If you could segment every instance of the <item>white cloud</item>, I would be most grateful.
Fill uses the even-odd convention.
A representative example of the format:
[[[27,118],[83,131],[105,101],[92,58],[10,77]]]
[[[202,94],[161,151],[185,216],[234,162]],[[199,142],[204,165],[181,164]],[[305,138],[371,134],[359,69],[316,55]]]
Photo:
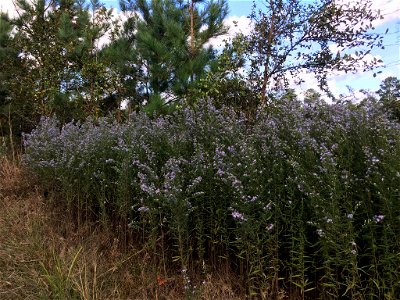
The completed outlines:
[[[390,77],[397,77],[399,76],[394,73],[396,72],[389,71],[385,71],[387,72],[383,72],[379,74],[377,74],[376,78],[380,80],[381,81],[382,81],[387,78]]]
[[[364,77],[365,82],[368,82],[372,76],[373,72],[362,72],[362,68],[358,68],[356,73],[346,73],[343,71],[336,71],[330,72],[327,78],[327,82],[329,89],[335,97],[339,97],[341,94],[346,95],[351,94],[348,87],[352,87],[353,83],[357,81],[359,83]],[[306,70],[301,70],[293,79],[288,74],[289,86],[297,91],[300,99],[304,99],[304,92],[308,89],[314,89],[322,94],[329,103],[330,101],[324,92],[320,91],[317,80],[314,74],[309,72]],[[352,96],[352,99],[356,101],[362,100],[366,96],[358,88],[354,88]],[[381,80],[391,75],[389,73],[382,73],[380,77],[378,74],[376,81]],[[372,92],[376,90],[375,84],[371,85],[370,84],[362,88],[365,90],[372,89]],[[297,82],[300,77],[304,83],[298,84]],[[370,60],[372,56],[365,59]]]
[[[379,10],[384,19],[380,19],[373,21],[372,25],[376,27],[390,22],[396,20],[400,20],[400,2],[397,0],[371,0],[372,4],[371,9],[378,11]],[[351,7],[355,6],[359,6],[359,0],[336,0],[336,4],[346,4],[351,6]]]
[[[298,74],[291,78],[289,73],[288,75],[289,87],[295,89],[299,97],[299,99],[304,100],[304,92],[308,90],[309,89],[313,89],[323,94],[320,90],[318,86],[318,82],[314,74],[309,72],[306,70],[301,70]],[[328,84],[333,93],[336,95],[336,88],[335,83],[332,84],[329,80]],[[298,85],[298,81],[300,77],[303,81],[305,81]]]
[[[333,44],[329,45],[329,49],[332,53],[336,54],[338,52],[343,52],[341,51],[345,50],[345,48],[340,46],[337,45],[339,44],[334,43],[336,44]]]
[[[0,11],[5,12],[11,17],[17,17],[18,13],[13,1],[16,1],[14,0],[0,0]],[[113,22],[119,22],[119,24],[122,24],[128,17],[126,14],[114,8],[112,8],[112,18],[111,18]],[[97,42],[97,48],[101,48],[102,47],[110,42],[111,34],[110,29],[106,34],[101,37]],[[89,11],[90,14],[92,14],[92,11]]]
[[[15,6],[13,2],[13,0],[1,0],[0,7],[0,11],[7,13],[11,17],[16,17],[17,15],[16,7]]]
[[[252,25],[250,19],[245,16],[232,16],[227,18],[224,22],[225,26],[229,27],[228,33],[217,37],[212,39],[208,42],[206,46],[210,45],[214,47],[215,48],[220,48],[224,46],[226,40],[227,41],[228,41],[238,34],[241,33],[245,35],[248,35],[251,31],[253,26]]]
[[[125,13],[118,10],[114,8],[111,8],[112,14],[111,21],[114,23],[121,25],[129,18],[128,13]],[[97,48],[101,48],[110,43],[111,39],[111,31],[115,29],[113,23],[111,27],[103,36],[99,37],[101,38],[97,41]]]
[[[373,0],[372,3],[372,8],[378,10],[380,10],[381,13],[384,18],[383,20],[376,20],[373,24],[374,26],[378,26],[392,21],[398,19],[396,20],[400,20],[400,2],[397,0]]]

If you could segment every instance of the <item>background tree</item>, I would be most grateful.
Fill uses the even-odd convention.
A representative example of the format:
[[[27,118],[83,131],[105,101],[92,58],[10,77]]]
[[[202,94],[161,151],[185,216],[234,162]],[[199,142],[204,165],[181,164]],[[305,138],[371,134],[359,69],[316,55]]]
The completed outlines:
[[[87,114],[96,116],[101,115],[110,110],[119,109],[121,100],[117,96],[122,88],[119,76],[113,67],[113,63],[108,56],[104,55],[102,49],[101,40],[106,40],[113,24],[112,19],[111,10],[107,10],[98,0],[91,0],[89,7],[81,11],[82,17],[82,21],[81,30],[78,35],[81,42],[80,47],[76,48],[80,50],[77,66],[81,69],[80,75],[82,79],[82,91],[80,95],[84,97],[87,111]]]
[[[391,76],[382,81],[380,85],[380,89],[376,92],[379,96],[379,101],[381,101],[385,109],[391,116],[400,121],[400,79]]]
[[[246,50],[245,39],[244,35],[238,35],[235,39],[230,42],[226,41],[224,48],[217,58],[215,62],[195,86],[189,90],[188,104],[194,104],[200,99],[211,99],[216,107],[220,108],[223,105],[232,107],[236,110],[244,113],[248,116],[253,115],[256,111],[258,104],[258,99],[257,95],[252,89],[245,75],[244,69],[246,64],[246,60],[244,55]]]
[[[63,68],[63,63],[59,54],[62,50],[61,44],[56,39],[58,27],[57,20],[54,16],[49,14],[51,10],[50,3],[45,1],[40,0],[32,3],[22,0],[18,0],[16,3],[19,15],[14,21],[16,32],[12,40],[13,47],[18,51],[17,67],[11,61],[6,67],[11,79],[9,83],[11,102],[13,109],[13,121],[20,126],[19,131],[27,131],[34,127],[41,115],[50,115],[50,107],[51,97],[60,85],[60,75],[57,71]]]
[[[77,1],[72,1],[74,6],[72,10],[62,10],[61,22],[60,26],[59,35],[67,51],[66,56],[68,62],[67,79],[66,84],[68,92],[68,98],[74,98],[76,102],[83,104],[84,115],[88,115],[97,116],[105,113],[110,110],[119,108],[120,104],[120,100],[116,95],[120,93],[121,88],[120,78],[117,74],[112,62],[107,55],[104,54],[104,45],[101,44],[103,40],[107,40],[113,25],[111,10],[108,10],[96,0],[92,0],[89,5],[86,6]]]
[[[327,81],[327,75],[333,70],[341,70],[346,72],[355,71],[360,69],[368,70],[374,67],[379,61],[375,59],[368,63],[364,59],[370,52],[372,47],[382,47],[382,36],[369,33],[373,21],[381,17],[379,12],[371,9],[371,0],[339,3],[329,0],[321,0],[311,3],[298,0],[264,0],[264,10],[258,10],[254,7],[251,17],[254,24],[254,29],[248,37],[248,53],[251,64],[250,78],[255,86],[259,90],[262,104],[266,102],[268,90],[285,86],[289,76],[293,77],[301,71],[314,73],[319,82],[319,87],[328,92]],[[349,52],[357,50],[354,55]],[[297,77],[297,81],[301,82],[302,79]]]
[[[15,54],[13,50],[10,46],[11,37],[10,35],[12,28],[12,26],[7,15],[3,13],[0,13],[0,65],[2,66]],[[9,76],[2,67],[0,73],[0,102],[2,106],[7,103],[8,93],[6,83]]]
[[[324,103],[324,99],[323,101],[322,96],[319,92],[312,88],[308,89],[304,92],[304,103],[309,104],[307,105],[313,106],[317,105],[321,103]]]
[[[129,11],[127,19],[123,24],[118,23],[114,25],[110,42],[102,49],[100,53],[103,58],[110,63],[111,67],[114,72],[114,76],[117,76],[121,86],[117,93],[112,95],[119,103],[123,102],[128,105],[129,105],[130,109],[138,110],[145,98],[145,91],[139,82],[146,82],[144,71],[140,64],[141,60],[137,51],[136,50],[136,37],[137,19],[133,13]]]
[[[16,63],[17,53],[12,47],[11,42],[11,36],[12,26],[7,14],[0,13],[0,140],[0,150],[7,147],[8,145],[12,145],[12,141],[11,104],[10,92],[8,84],[11,78],[6,68],[7,64]]]
[[[94,0],[88,5],[78,0],[37,0],[30,2],[23,0],[16,1],[18,16],[13,22],[16,30],[11,42],[18,53],[17,63],[9,62],[7,66],[7,71],[10,75],[9,88],[12,104],[14,121],[19,127],[18,131],[28,131],[36,125],[40,116],[56,114],[63,122],[73,118],[80,119],[90,115],[95,117],[101,115],[106,107],[105,100],[116,92],[120,87],[118,77],[114,76],[109,62],[100,54],[100,40],[105,37],[111,25],[111,13]]]
[[[138,59],[137,63],[141,68],[142,74],[139,88],[148,100],[160,101],[160,94],[168,101],[174,100],[178,97],[184,97],[192,86],[195,85],[215,59],[215,54],[211,46],[204,47],[210,39],[226,32],[223,21],[227,14],[227,6],[224,0],[213,2],[203,3],[201,9],[197,8],[195,1],[187,3],[179,0],[153,0],[149,2],[144,0],[139,0],[134,3],[124,2],[120,4],[124,11],[136,11],[136,22],[128,21],[137,25],[129,30],[137,30],[132,48]]]

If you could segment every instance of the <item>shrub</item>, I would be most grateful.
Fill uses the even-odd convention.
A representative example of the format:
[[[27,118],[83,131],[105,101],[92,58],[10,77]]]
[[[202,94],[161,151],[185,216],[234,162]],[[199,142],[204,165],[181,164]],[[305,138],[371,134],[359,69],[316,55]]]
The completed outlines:
[[[68,204],[69,208],[105,221],[126,220],[132,232],[140,234],[142,241],[151,245],[156,253],[161,253],[161,263],[179,262],[177,268],[199,270],[205,265],[216,267],[227,265],[243,276],[250,295],[272,298],[282,289],[292,298],[395,298],[400,292],[400,159],[400,126],[388,119],[375,104],[358,107],[348,104],[320,104],[307,105],[283,98],[267,111],[261,111],[250,122],[228,109],[217,109],[209,103],[153,119],[143,113],[133,114],[126,123],[117,123],[110,119],[67,124],[60,127],[56,120],[44,118],[36,129],[25,137],[25,163],[46,185],[55,189]]]

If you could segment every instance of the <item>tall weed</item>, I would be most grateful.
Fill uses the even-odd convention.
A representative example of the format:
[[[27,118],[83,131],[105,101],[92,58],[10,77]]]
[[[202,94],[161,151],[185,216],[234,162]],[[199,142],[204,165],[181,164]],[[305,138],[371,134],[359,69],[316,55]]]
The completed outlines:
[[[283,289],[292,298],[310,298],[393,299],[400,294],[400,140],[400,126],[387,118],[377,103],[367,103],[363,106],[316,103],[310,105],[283,99],[267,111],[262,111],[251,121],[225,108],[218,110],[207,102],[194,109],[186,109],[169,116],[153,119],[144,114],[135,114],[125,123],[117,123],[110,119],[61,125],[54,119],[43,118],[40,124],[32,133],[25,136],[26,153],[24,159],[26,166],[49,188],[56,190],[71,210],[79,212],[80,216],[94,217],[107,223],[117,219],[129,223],[130,231],[136,234],[154,250],[160,264],[175,263],[184,275],[185,286],[190,290],[190,270],[204,270],[206,265],[216,268],[227,266],[242,275],[250,295],[266,298],[278,298]]]

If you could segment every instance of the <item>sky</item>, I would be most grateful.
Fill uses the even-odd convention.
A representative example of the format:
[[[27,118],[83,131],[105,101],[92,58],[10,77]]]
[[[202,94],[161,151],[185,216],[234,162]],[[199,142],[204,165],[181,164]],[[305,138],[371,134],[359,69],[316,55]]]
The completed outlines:
[[[384,20],[379,20],[374,23],[375,30],[372,32],[381,33],[385,33],[386,29],[390,29],[384,37],[384,43],[385,49],[374,49],[371,53],[370,57],[376,57],[383,60],[383,65],[374,71],[364,72],[360,71],[355,74],[347,73],[348,74],[336,72],[329,77],[328,84],[332,92],[337,96],[341,94],[348,94],[350,86],[354,90],[355,96],[361,98],[362,94],[359,90],[368,90],[372,92],[378,91],[381,81],[390,76],[394,76],[400,79],[400,1],[396,0],[373,0],[373,8],[380,9],[381,13],[384,17]],[[229,12],[226,23],[230,28],[228,36],[232,36],[238,32],[248,33],[251,29],[249,18],[246,17],[252,12],[253,0],[228,0]],[[303,91],[309,88],[313,88],[317,89],[317,82],[312,75],[304,72],[298,75],[306,80],[300,87],[293,84],[292,88]],[[8,12],[12,16],[16,14],[12,0],[0,0],[0,10]],[[116,8],[117,13],[119,9],[118,0],[99,0],[108,7]],[[222,41],[226,36],[213,40],[212,44],[216,47],[222,44]],[[336,0],[347,2],[356,2],[356,0]],[[378,71],[382,72],[375,77],[372,75]],[[237,26],[233,26],[233,21],[237,22]],[[306,2],[313,2],[310,0],[303,0]],[[256,0],[256,2],[261,3],[261,0]]]
[[[379,86],[384,79],[390,76],[396,77],[400,79],[400,1],[396,0],[373,0],[373,9],[380,9],[381,13],[384,17],[384,20],[379,20],[373,24],[375,28],[373,32],[385,34],[386,29],[390,29],[384,37],[384,43],[385,49],[375,49],[371,52],[371,56],[375,56],[383,60],[383,65],[373,71],[365,72],[360,71],[355,74],[345,73],[332,74],[329,78],[328,84],[330,88],[336,96],[349,93],[348,87],[352,88],[357,98],[364,97],[360,90],[368,90],[375,93],[379,88]],[[238,28],[234,28],[233,31],[237,31],[241,27],[244,33],[249,31],[249,20],[246,16],[250,14],[253,4],[253,0],[230,0],[228,2],[230,9],[230,13],[228,19],[228,23],[232,24],[232,20],[238,21]],[[305,73],[299,74],[307,81],[300,86],[292,85],[295,89],[304,91],[309,88],[313,88],[317,89],[317,82],[312,74]],[[383,71],[375,77],[373,76],[378,71]],[[341,0],[343,1],[356,2],[352,0]]]

